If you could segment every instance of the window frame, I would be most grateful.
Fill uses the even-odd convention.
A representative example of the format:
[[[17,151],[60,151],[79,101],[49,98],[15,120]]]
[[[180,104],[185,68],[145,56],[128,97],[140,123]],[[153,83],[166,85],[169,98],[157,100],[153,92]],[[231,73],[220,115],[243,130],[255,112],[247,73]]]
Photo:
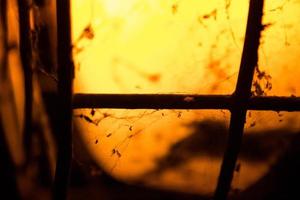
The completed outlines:
[[[244,123],[246,119],[246,114],[248,110],[298,111],[300,111],[300,97],[270,96],[252,96],[251,89],[255,69],[258,59],[258,50],[261,30],[263,29],[262,21],[264,0],[250,0],[246,32],[244,45],[235,92],[231,95],[200,95],[178,94],[73,94],[72,88],[74,73],[74,68],[72,60],[72,54],[70,18],[70,0],[57,0],[57,13],[58,45],[58,83],[60,103],[60,123],[63,128],[58,146],[58,158],[57,167],[54,185],[54,197],[66,200],[69,175],[70,171],[72,155],[72,109],[89,108],[138,109],[225,109],[230,111],[231,115],[228,140],[222,163],[218,181],[214,196],[215,200],[227,199],[230,188],[237,159],[241,145],[244,129]]]

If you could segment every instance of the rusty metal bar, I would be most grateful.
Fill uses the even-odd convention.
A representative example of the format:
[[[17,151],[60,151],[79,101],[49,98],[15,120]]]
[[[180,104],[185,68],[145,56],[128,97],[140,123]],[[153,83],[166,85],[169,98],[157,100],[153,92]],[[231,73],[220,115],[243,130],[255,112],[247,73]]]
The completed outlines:
[[[231,99],[229,95],[183,95],[161,94],[157,95],[153,94],[74,94],[73,108],[115,108],[138,109],[202,109],[225,109],[229,107]]]
[[[239,152],[241,146],[247,109],[246,105],[249,100],[251,96],[251,86],[252,84],[254,71],[258,61],[258,51],[261,29],[262,31],[262,22],[263,8],[264,0],[250,0],[248,16],[247,26],[244,45],[236,89],[232,97],[233,99],[233,104],[231,108],[231,117],[229,129],[229,133],[227,146],[225,151],[218,181],[214,196],[214,200],[226,200],[231,187],[231,184],[236,163]]]
[[[58,71],[58,91],[59,105],[58,110],[59,112],[57,116],[59,119],[59,124],[60,132],[58,136],[58,150],[56,170],[55,178],[54,183],[53,199],[67,199],[69,180],[71,168],[72,154],[72,98],[73,72],[74,68],[72,60],[71,33],[71,25],[70,0],[56,0],[57,24],[57,49]]]
[[[194,95],[172,94],[102,94],[75,94],[73,101],[73,109],[88,108],[107,108],[130,109],[226,109],[230,110],[234,104],[234,99],[229,95]],[[262,96],[258,97],[252,97],[243,105],[249,110],[263,110],[286,111],[300,111],[300,97],[288,97],[266,96]]]
[[[245,106],[247,110],[260,110],[279,111],[287,111],[291,112],[296,111],[300,111],[300,97],[290,97],[284,96],[280,97],[272,96],[264,96],[260,97],[251,97],[248,101]]]

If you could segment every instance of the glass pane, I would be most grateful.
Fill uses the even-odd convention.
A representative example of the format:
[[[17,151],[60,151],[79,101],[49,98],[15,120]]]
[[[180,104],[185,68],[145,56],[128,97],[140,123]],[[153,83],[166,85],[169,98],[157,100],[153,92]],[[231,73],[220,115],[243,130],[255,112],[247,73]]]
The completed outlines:
[[[232,184],[232,194],[242,196],[241,200],[245,198],[254,199],[275,199],[276,195],[271,198],[270,194],[280,193],[286,195],[292,191],[294,181],[285,181],[277,177],[288,176],[285,174],[289,174],[289,177],[299,178],[299,173],[294,173],[292,164],[287,162],[285,159],[286,156],[296,155],[296,157],[290,157],[295,165],[299,157],[299,151],[295,152],[295,147],[299,146],[297,140],[299,141],[300,124],[298,122],[300,118],[299,112],[290,113],[286,112],[267,112],[249,111],[247,117],[246,130],[243,138],[243,142]],[[284,187],[289,188],[289,192],[282,192]]]
[[[265,26],[261,39],[261,44],[259,52],[259,70],[261,71],[260,75],[256,79],[260,86],[256,84],[256,90],[258,95],[264,94],[271,95],[280,95],[289,96],[294,95],[298,96],[300,93],[299,77],[300,77],[299,59],[300,55],[300,26],[299,22],[300,14],[300,6],[299,1],[295,1],[281,0],[277,1],[271,0],[267,0],[265,4],[264,17],[263,21]]]
[[[202,195],[212,195],[215,188],[218,176],[226,142],[229,117],[229,113],[224,111],[176,110],[98,110],[87,109],[83,110],[76,110],[74,115],[75,121],[80,130],[80,136],[90,153],[98,164],[107,172],[116,178],[124,181],[147,185],[184,192],[195,193]]]
[[[75,92],[92,93],[199,93],[203,94],[210,93],[228,94],[233,92],[239,66],[244,37],[248,7],[248,1],[234,0],[230,1],[218,0],[208,1],[142,0],[90,0],[86,1],[74,0],[72,4],[72,18],[74,55],[76,67]]]

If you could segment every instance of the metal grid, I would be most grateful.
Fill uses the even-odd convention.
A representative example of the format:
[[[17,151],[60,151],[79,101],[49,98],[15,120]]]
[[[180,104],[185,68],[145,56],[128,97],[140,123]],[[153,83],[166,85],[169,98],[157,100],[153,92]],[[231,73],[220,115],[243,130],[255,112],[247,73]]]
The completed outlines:
[[[250,0],[246,34],[237,83],[235,91],[232,95],[187,95],[163,94],[159,95],[155,94],[75,94],[72,100],[72,93],[73,65],[71,57],[70,20],[70,0],[57,0],[58,45],[59,84],[60,108],[60,115],[61,127],[65,127],[61,131],[61,139],[58,145],[59,149],[54,191],[54,199],[66,199],[71,160],[72,156],[72,109],[83,108],[113,108],[136,109],[226,109],[231,112],[231,116],[228,140],[214,197],[215,200],[221,200],[226,199],[229,192],[234,171],[242,140],[243,133],[247,110],[263,110],[286,111],[300,111],[300,97],[277,97],[251,96],[251,88],[254,72],[258,59],[258,55],[257,51],[259,46],[260,33],[263,28],[262,24],[263,8],[264,0]],[[189,97],[189,101],[186,101],[186,97]]]

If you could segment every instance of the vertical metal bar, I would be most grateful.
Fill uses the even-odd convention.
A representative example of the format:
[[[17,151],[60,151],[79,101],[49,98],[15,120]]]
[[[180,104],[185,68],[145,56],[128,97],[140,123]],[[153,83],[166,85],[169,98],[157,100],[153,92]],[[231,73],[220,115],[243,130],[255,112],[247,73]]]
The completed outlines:
[[[231,109],[231,117],[227,147],[225,152],[217,185],[214,198],[216,200],[223,200],[227,199],[228,194],[230,190],[231,184],[236,163],[242,140],[244,125],[246,118],[247,107],[246,106],[251,96],[251,88],[253,77],[254,71],[257,64],[258,58],[258,49],[259,45],[260,33],[262,29],[262,22],[263,8],[264,0],[250,0],[249,10],[245,40],[243,51],[238,79],[236,89],[233,95],[234,104]]]
[[[58,113],[59,123],[60,132],[58,136],[58,150],[56,170],[54,184],[53,199],[66,199],[70,174],[72,157],[72,98],[73,72],[74,69],[72,59],[71,34],[71,25],[70,0],[56,0],[57,26],[57,49],[58,71],[58,86],[59,106]]]
[[[33,100],[32,65],[32,49],[31,42],[30,31],[29,4],[27,0],[18,0],[19,25],[20,46],[20,50],[21,62],[23,67],[24,77],[25,95],[24,118],[24,127],[23,131],[25,152],[26,154],[26,160],[28,161],[29,157],[32,128],[32,104]]]

